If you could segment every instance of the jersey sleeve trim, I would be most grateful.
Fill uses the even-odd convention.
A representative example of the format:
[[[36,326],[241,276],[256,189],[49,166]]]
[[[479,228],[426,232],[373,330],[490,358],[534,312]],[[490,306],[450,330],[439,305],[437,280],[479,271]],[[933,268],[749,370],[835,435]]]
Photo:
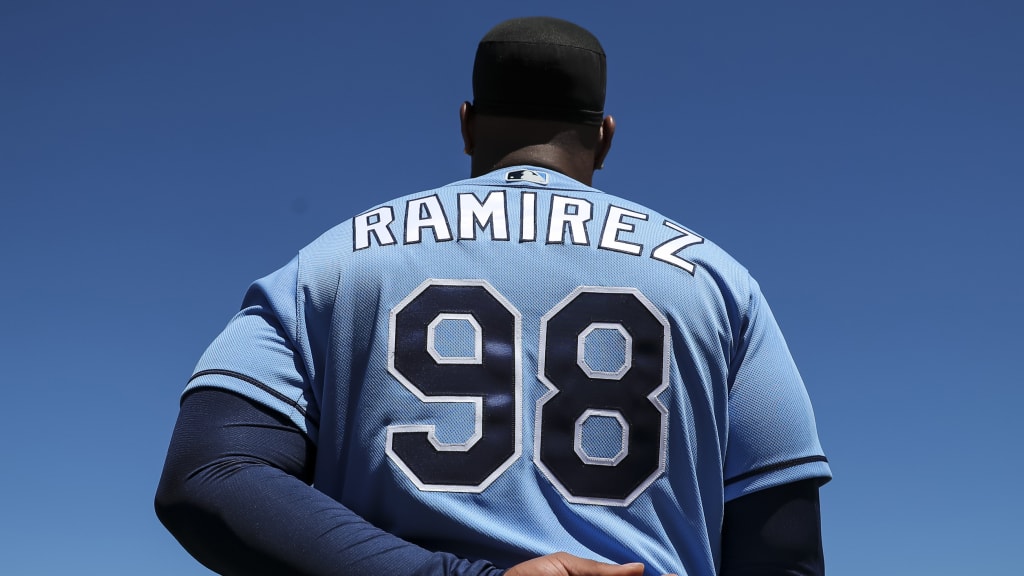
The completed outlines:
[[[201,377],[211,375],[220,375],[235,378],[243,381],[258,388],[262,391],[268,394],[292,407],[305,418],[310,418],[304,407],[292,399],[269,386],[251,377],[234,371],[221,369],[208,369],[197,372],[189,379],[189,383]]]
[[[827,457],[821,455],[814,455],[790,460],[761,467],[738,475],[724,481],[725,487],[752,477],[788,468],[810,463],[819,462],[828,463]]]

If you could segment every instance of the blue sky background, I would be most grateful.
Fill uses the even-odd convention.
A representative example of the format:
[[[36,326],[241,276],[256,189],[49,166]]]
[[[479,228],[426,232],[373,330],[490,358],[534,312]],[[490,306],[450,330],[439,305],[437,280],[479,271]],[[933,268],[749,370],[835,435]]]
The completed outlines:
[[[1022,250],[1024,246],[1024,3],[1005,1],[716,2],[316,3],[3,0],[0,4],[0,260],[2,417],[0,421],[0,574],[206,574],[157,523],[151,503],[182,388],[200,354],[237,308],[247,283],[287,262],[298,249],[335,223],[388,198],[464,178],[470,168],[459,137],[456,109],[470,94],[470,73],[476,42],[491,25],[511,16],[546,14],[572,19],[596,32],[609,54],[609,110],[619,122],[615,145],[595,185],[663,211],[726,248],[750,269],[767,293],[807,384],[836,479],[821,491],[829,575],[1018,574],[1024,504],[1018,487],[1022,474]]]

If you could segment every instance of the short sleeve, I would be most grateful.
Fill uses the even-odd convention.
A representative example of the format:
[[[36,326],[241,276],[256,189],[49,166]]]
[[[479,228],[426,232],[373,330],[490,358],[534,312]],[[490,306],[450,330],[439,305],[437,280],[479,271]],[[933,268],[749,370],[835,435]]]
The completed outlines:
[[[298,257],[276,272],[253,283],[245,295],[241,309],[211,344],[200,359],[183,395],[200,388],[216,388],[233,392],[276,411],[289,419],[315,441],[318,417],[308,373],[304,365],[300,341],[297,296]]]
[[[803,382],[776,321],[756,282],[751,280],[750,300],[744,320],[742,341],[731,367],[733,377],[729,393],[728,410],[729,428],[724,467],[725,501],[731,500],[756,491],[805,479],[820,478],[823,483],[831,478],[831,471],[819,442],[812,408]]]

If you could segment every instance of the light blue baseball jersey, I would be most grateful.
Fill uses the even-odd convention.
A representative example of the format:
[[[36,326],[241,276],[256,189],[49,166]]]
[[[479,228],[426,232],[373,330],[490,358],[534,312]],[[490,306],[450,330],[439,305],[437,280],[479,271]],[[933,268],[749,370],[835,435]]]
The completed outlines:
[[[649,573],[712,576],[718,564],[724,503],[747,493],[798,480],[830,477],[803,382],[762,293],[745,268],[712,243],[653,210],[597,190],[550,170],[520,165],[381,204],[326,232],[283,268],[251,285],[240,311],[203,355],[187,388],[216,387],[239,393],[289,418],[317,444],[315,486],[385,530],[426,547],[507,566],[558,550],[613,563],[645,561]]]

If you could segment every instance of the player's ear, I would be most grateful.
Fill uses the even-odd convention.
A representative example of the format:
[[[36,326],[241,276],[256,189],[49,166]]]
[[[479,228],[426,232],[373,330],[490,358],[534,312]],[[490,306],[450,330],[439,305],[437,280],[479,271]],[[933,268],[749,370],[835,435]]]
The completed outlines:
[[[472,156],[474,148],[474,110],[472,104],[465,100],[460,107],[460,118],[461,132],[464,144],[464,153],[468,155]]]
[[[615,122],[613,117],[609,115],[603,119],[599,132],[594,161],[594,169],[599,170],[603,168],[605,158],[610,150],[615,131]]]

